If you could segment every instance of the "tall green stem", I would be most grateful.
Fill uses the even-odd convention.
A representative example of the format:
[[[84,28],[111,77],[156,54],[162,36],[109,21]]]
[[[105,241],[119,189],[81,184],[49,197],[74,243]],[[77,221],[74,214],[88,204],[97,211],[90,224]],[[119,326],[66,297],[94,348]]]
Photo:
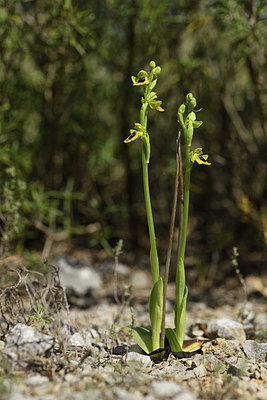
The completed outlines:
[[[168,283],[169,271],[170,266],[172,249],[174,232],[175,221],[177,205],[178,194],[179,182],[179,160],[180,138],[181,134],[179,130],[177,139],[176,162],[176,173],[174,185],[174,189],[173,202],[171,216],[168,247],[165,268],[163,282],[163,309],[162,313],[161,334],[161,347],[164,347],[165,339],[165,330],[166,308],[167,287]]]
[[[182,116],[179,120],[182,126],[184,133],[185,138],[186,158],[186,167],[184,183],[184,199],[183,216],[182,227],[181,240],[178,258],[177,268],[176,275],[176,299],[175,310],[174,314],[176,335],[180,348],[182,348],[185,328],[186,316],[186,303],[188,290],[185,284],[185,275],[184,260],[186,244],[189,208],[189,199],[190,181],[192,166],[192,162],[190,156],[190,152],[193,130],[192,124],[190,124],[190,127],[185,125]]]
[[[187,230],[188,223],[189,205],[190,183],[191,172],[192,168],[192,164],[190,158],[190,145],[186,145],[186,168],[184,186],[184,202],[183,217],[182,232],[180,250],[179,255],[179,259],[183,259],[184,260],[186,244]]]
[[[146,209],[148,225],[150,241],[150,259],[152,275],[153,283],[154,285],[159,279],[159,266],[157,249],[156,242],[155,231],[154,226],[152,209],[150,195],[149,187],[148,166],[147,154],[149,143],[149,138],[147,135],[146,142],[143,139],[142,148],[142,158],[143,180],[144,193]],[[148,104],[144,103],[141,108],[140,115],[140,122],[145,129],[147,128],[147,108]]]

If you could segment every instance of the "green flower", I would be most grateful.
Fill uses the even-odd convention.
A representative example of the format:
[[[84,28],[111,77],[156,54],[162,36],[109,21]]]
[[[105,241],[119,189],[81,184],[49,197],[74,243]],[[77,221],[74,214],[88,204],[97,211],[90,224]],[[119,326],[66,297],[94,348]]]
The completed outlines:
[[[158,101],[156,92],[150,92],[146,97],[145,99],[148,103],[151,109],[154,109],[161,112],[166,111],[161,107],[162,101],[159,100]]]
[[[208,157],[208,155],[204,155],[202,149],[203,148],[198,148],[190,152],[190,157],[193,164],[195,161],[199,164],[210,165],[212,164],[207,161]]]
[[[148,73],[146,71],[142,70],[137,74],[137,77],[133,76],[131,78],[134,86],[144,85],[148,85],[150,82],[148,78]]]
[[[124,141],[124,143],[128,143],[137,139],[141,137],[141,138],[143,137],[145,133],[145,129],[143,127],[140,123],[135,123],[134,125],[134,129],[130,129],[130,134]]]

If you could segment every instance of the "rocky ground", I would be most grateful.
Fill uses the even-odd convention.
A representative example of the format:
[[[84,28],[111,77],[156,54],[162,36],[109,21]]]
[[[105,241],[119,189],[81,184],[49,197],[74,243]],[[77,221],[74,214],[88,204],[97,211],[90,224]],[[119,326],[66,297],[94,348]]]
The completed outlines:
[[[183,400],[206,399],[244,400],[249,399],[263,400],[267,398],[267,341],[266,278],[253,276],[247,277],[243,284],[236,276],[215,287],[200,288],[195,286],[190,287],[187,318],[187,338],[199,337],[207,340],[199,353],[190,358],[176,359],[172,356],[161,362],[155,363],[147,356],[131,351],[132,338],[122,327],[132,325],[149,326],[148,307],[148,298],[151,284],[149,272],[118,263],[104,262],[95,267],[89,263],[85,263],[86,258],[72,259],[62,257],[52,261],[56,268],[46,265],[49,275],[34,272],[21,266],[21,261],[6,260],[6,265],[2,263],[1,270],[11,266],[13,270],[5,273],[6,279],[2,281],[2,289],[0,294],[1,306],[0,400],[40,399],[45,400],[60,399],[65,400],[102,399],[137,400],[178,399]],[[168,292],[167,315],[167,325],[172,325],[172,310],[174,299],[174,285],[170,283]],[[127,347],[126,355],[114,355],[112,348],[123,344]]]

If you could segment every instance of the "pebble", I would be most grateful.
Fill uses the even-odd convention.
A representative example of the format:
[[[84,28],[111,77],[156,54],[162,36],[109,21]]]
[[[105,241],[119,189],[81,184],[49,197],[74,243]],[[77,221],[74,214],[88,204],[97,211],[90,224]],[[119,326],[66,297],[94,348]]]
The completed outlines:
[[[27,356],[32,358],[35,356],[39,356],[43,355],[52,349],[54,343],[54,339],[50,336],[37,331],[34,327],[25,325],[20,323],[13,328],[7,336],[4,349],[3,349],[2,353],[5,354],[14,360],[23,360]]]
[[[219,320],[212,321],[209,323],[207,328],[209,337],[211,339],[219,338],[223,338],[233,340],[237,340],[240,342],[244,342],[242,341],[246,340],[246,335],[243,327],[241,323],[232,320],[224,319],[217,319]]]
[[[49,382],[49,379],[47,377],[43,376],[39,375],[35,375],[28,378],[24,381],[25,384],[31,386],[40,386]]]
[[[231,375],[239,377],[246,376],[248,375],[248,367],[244,361],[245,360],[241,360],[241,361],[235,364],[230,364],[229,362],[227,372]]]
[[[265,382],[267,382],[267,362],[266,364],[265,362],[266,366],[265,365],[261,365],[260,368],[261,379]]]
[[[202,365],[199,366],[193,369],[195,377],[199,378],[204,376],[208,373],[207,372],[206,368]]]
[[[201,354],[197,354],[191,359],[187,359],[190,360],[191,360],[191,366],[192,368],[199,367],[197,366],[203,365],[204,361],[204,356]]]
[[[89,291],[97,289],[101,286],[102,280],[99,273],[93,268],[91,264],[82,264],[73,259],[69,257],[59,257],[53,262],[59,269],[59,274],[62,285],[67,289],[71,289],[79,296],[83,296]]]
[[[267,343],[257,343],[256,341],[252,340],[247,340],[242,343],[242,346],[245,354],[248,358],[250,360],[254,362],[265,362],[267,359]]]
[[[205,354],[204,363],[206,370],[212,372],[216,370],[218,367],[220,363],[218,359],[212,354],[207,354],[206,356]]]
[[[92,345],[92,337],[86,332],[81,332],[83,333],[77,332],[76,331],[69,339],[68,344],[72,346],[79,347],[90,348]]]
[[[147,368],[151,368],[152,366],[152,361],[149,356],[133,352],[129,352],[127,356],[127,362],[135,362],[139,364],[141,366],[139,367]]]
[[[177,383],[172,381],[162,380],[164,381],[157,381],[152,383],[150,389],[151,387],[151,392],[150,397],[145,398],[148,400],[151,399],[167,399],[169,398],[173,400],[196,400],[196,397],[194,395]]]
[[[218,338],[213,341],[207,342],[202,346],[202,350],[205,354],[213,354],[220,359],[225,359],[225,358],[234,356],[241,357],[243,356],[243,353],[241,349],[240,344],[238,341],[234,340],[227,340],[222,338]]]
[[[113,392],[115,396],[114,398],[118,399],[119,400],[142,400],[143,398],[143,397],[139,391],[135,391],[134,393],[130,392],[127,390],[123,388],[115,387],[117,388],[114,388]]]

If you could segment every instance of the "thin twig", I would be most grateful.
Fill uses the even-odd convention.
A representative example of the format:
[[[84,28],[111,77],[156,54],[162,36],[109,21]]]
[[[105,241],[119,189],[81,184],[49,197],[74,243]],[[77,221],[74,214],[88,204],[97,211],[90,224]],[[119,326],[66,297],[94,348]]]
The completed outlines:
[[[119,304],[118,291],[117,285],[118,281],[118,277],[117,275],[119,260],[119,256],[122,252],[122,248],[123,242],[122,240],[119,240],[114,250],[115,251],[114,258],[114,269],[113,282],[114,288],[113,286],[114,295],[114,299],[117,304]]]
[[[165,335],[165,327],[166,305],[166,300],[167,288],[169,273],[171,258],[172,249],[173,243],[174,230],[176,214],[177,206],[178,193],[179,183],[180,168],[179,161],[179,155],[180,141],[181,133],[179,130],[176,144],[177,142],[176,155],[176,172],[174,184],[174,190],[172,210],[171,217],[168,246],[166,261],[163,282],[163,310],[162,314],[161,337],[161,347],[164,347]]]

